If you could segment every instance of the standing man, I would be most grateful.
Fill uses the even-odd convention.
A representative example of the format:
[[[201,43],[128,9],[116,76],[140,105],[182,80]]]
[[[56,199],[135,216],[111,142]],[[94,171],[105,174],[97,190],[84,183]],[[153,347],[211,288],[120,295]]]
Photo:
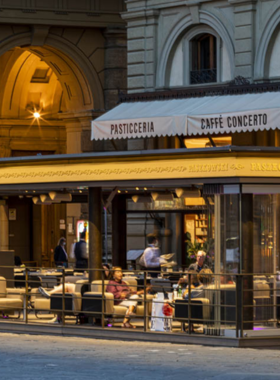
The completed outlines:
[[[161,267],[160,265],[167,262],[166,260],[160,257],[161,253],[161,252],[158,246],[158,240],[156,235],[154,234],[148,234],[147,237],[148,247],[146,248],[139,261],[142,270],[150,270],[159,272],[161,271]],[[158,273],[152,273],[149,273],[151,277],[157,277]]]
[[[196,263],[191,264],[188,269],[188,271],[190,270],[194,270],[198,273],[203,269],[209,269],[209,267],[205,264],[204,263],[206,257],[206,253],[202,250],[197,252],[196,261]]]
[[[80,241],[75,244],[74,253],[75,253],[76,263],[75,267],[77,268],[88,269],[88,258],[87,245],[85,239],[85,233],[84,230],[81,234],[80,232]]]
[[[56,266],[64,266],[66,269],[68,266],[68,257],[67,253],[65,249],[66,245],[66,239],[63,237],[61,237],[55,249],[54,254],[54,259]]]

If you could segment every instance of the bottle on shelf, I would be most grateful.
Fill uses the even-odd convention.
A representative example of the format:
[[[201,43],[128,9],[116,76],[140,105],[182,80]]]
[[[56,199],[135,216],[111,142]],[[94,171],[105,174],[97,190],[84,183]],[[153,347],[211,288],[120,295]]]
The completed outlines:
[[[178,293],[177,288],[178,290],[178,284],[173,284],[173,300],[177,299],[178,297]]]
[[[182,298],[182,288],[180,284],[178,287],[178,298]]]

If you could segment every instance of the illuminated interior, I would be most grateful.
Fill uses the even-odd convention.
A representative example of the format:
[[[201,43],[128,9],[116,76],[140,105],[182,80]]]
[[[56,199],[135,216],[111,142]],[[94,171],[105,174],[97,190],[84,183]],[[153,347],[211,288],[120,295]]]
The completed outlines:
[[[212,145],[208,137],[199,137],[197,138],[185,138],[184,141],[186,148],[191,149],[201,148],[212,147]],[[230,136],[223,136],[221,137],[212,137],[213,140],[216,146],[218,147],[231,145],[232,143],[232,137]]]

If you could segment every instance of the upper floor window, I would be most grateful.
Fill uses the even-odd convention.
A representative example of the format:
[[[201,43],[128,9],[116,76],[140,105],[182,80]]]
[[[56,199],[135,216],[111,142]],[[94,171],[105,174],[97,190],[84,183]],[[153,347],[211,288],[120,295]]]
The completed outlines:
[[[203,34],[195,37],[190,41],[190,46],[191,52],[190,57],[191,61],[190,80],[190,84],[194,84],[211,83],[217,81],[217,44],[216,39],[213,35],[209,34]]]
[[[229,56],[226,45],[222,41],[219,35],[211,28],[205,25],[200,25],[189,30],[180,40],[179,39],[174,47],[170,57],[166,79],[168,87],[176,87],[212,83],[228,81],[232,79],[231,66]]]

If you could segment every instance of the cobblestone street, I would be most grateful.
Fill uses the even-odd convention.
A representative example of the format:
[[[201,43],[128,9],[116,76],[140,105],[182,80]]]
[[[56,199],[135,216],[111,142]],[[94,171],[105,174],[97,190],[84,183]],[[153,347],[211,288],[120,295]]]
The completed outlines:
[[[31,379],[41,380],[60,379],[76,380],[91,379],[112,379],[116,380],[123,379],[155,379],[213,379],[217,380],[224,379],[235,380],[264,379],[280,379],[280,351],[276,349],[268,349],[264,350],[208,347],[189,345],[131,342],[123,342],[77,338],[7,334],[0,334],[1,346],[0,352],[1,380],[18,379],[26,380]]]

